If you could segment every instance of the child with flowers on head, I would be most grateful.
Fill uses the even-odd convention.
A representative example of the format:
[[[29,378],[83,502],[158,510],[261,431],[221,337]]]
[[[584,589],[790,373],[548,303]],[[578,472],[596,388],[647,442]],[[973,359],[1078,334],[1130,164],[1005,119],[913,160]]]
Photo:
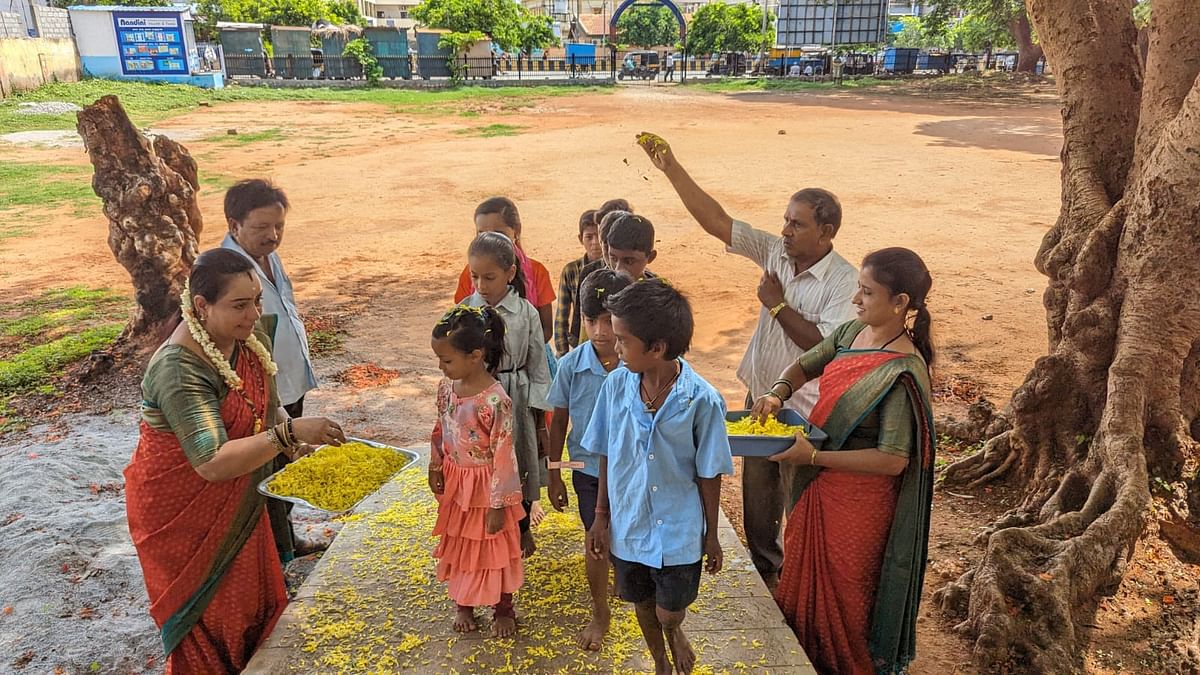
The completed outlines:
[[[510,637],[516,630],[512,596],[524,581],[518,520],[525,516],[513,442],[513,404],[495,375],[504,352],[505,325],[497,309],[459,305],[447,312],[433,330],[432,347],[445,378],[439,386],[437,400],[438,415],[431,441],[429,484],[439,503],[437,520],[432,534],[441,537],[435,551],[438,581],[448,581],[449,596],[458,604],[453,629],[466,633],[477,629],[475,606],[493,606],[492,637]]]

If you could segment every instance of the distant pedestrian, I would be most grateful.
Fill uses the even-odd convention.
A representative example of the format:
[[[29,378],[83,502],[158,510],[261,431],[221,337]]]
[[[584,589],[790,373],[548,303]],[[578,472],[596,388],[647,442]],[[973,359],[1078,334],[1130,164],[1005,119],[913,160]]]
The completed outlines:
[[[668,53],[666,57],[666,69],[664,73],[663,81],[669,80],[674,81],[675,59],[674,54]]]

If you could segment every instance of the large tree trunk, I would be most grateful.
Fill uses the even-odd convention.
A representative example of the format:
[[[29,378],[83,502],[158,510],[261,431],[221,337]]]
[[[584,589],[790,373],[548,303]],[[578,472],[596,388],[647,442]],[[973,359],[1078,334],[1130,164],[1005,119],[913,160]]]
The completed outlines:
[[[965,617],[958,628],[975,639],[975,661],[989,673],[1015,663],[1020,670],[1057,673],[1080,671],[1086,638],[1082,627],[1091,622],[1099,595],[1115,591],[1129,556],[1150,519],[1150,476],[1180,482],[1185,459],[1195,458],[1200,402],[1200,296],[1193,292],[1200,266],[1200,4],[1192,0],[1155,0],[1144,77],[1129,0],[1027,0],[1027,8],[1055,71],[1063,107],[1062,210],[1036,256],[1036,265],[1050,279],[1044,298],[1048,318],[1049,354],[1037,361],[980,452],[947,468],[946,485],[978,485],[1003,478],[1024,489],[1023,503],[992,525],[982,538],[987,548],[977,566],[935,594],[944,609]],[[1188,530],[1193,516],[1184,510],[1175,523]]]
[[[1030,73],[1035,73],[1037,64],[1044,54],[1043,47],[1033,41],[1032,28],[1028,15],[1025,11],[1017,11],[1008,22],[1009,31],[1013,37],[1018,49],[1018,57],[1015,72]]]
[[[118,346],[138,348],[156,345],[179,309],[178,297],[197,252],[197,239],[202,227],[201,215],[196,203],[196,192],[199,187],[196,164],[185,147],[163,136],[157,136],[151,141],[131,122],[117,98],[110,95],[102,98],[79,113],[77,129],[83,139],[95,171],[92,183],[94,191],[103,201],[103,211],[109,222],[109,245],[118,261],[131,275],[138,308],[118,342]]]

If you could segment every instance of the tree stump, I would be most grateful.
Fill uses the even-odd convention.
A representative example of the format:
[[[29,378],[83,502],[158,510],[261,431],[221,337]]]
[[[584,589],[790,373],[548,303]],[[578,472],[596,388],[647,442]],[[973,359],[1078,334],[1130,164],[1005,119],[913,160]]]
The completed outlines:
[[[1200,4],[1194,0],[1154,0],[1146,60],[1141,60],[1130,0],[1027,0],[1028,11],[1054,70],[1063,107],[1062,204],[1058,220],[1045,237],[1034,262],[1049,281],[1044,297],[1047,315],[1049,354],[1037,361],[980,452],[946,468],[945,485],[976,485],[1004,479],[1025,491],[1022,504],[993,524],[982,538],[986,548],[977,566],[934,595],[944,609],[963,617],[958,629],[975,639],[974,658],[984,672],[1070,673],[1082,670],[1088,631],[1100,596],[1116,591],[1135,545],[1153,517],[1151,483],[1173,484],[1190,495],[1173,501],[1176,514],[1164,531],[1179,550],[1200,549],[1195,533],[1200,502],[1194,476],[1200,416],[1200,298],[1194,290],[1200,267]],[[1180,647],[1181,670],[1196,668],[1194,644]]]
[[[138,307],[116,345],[118,349],[155,347],[180,309],[178,297],[195,258],[202,220],[195,198],[199,187],[196,164],[185,147],[162,135],[150,140],[132,123],[116,96],[106,95],[77,114],[77,126],[94,168],[93,189],[103,202],[103,211],[109,223],[108,243],[117,260],[130,274]]]

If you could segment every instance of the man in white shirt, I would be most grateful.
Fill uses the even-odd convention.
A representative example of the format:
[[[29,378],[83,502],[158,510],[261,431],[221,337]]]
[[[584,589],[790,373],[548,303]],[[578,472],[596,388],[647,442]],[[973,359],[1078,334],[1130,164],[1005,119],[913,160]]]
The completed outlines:
[[[316,387],[317,383],[311,361],[306,330],[295,303],[292,284],[285,272],[277,250],[282,241],[289,203],[283,190],[266,180],[252,179],[238,182],[227,191],[224,202],[224,210],[229,231],[220,246],[240,252],[253,262],[262,287],[262,311],[264,315],[274,314],[277,318],[272,355],[279,369],[275,379],[280,402],[292,418],[302,417],[305,393]],[[268,509],[281,559],[286,563],[293,557],[295,537],[289,519],[292,504],[278,500],[268,500]],[[277,469],[286,464],[281,455],[276,461]]]
[[[843,323],[855,317],[851,300],[857,289],[857,269],[833,250],[833,240],[841,224],[841,207],[834,194],[819,188],[806,188],[790,196],[780,236],[756,229],[729,216],[718,202],[699,187],[679,163],[671,149],[663,140],[653,136],[639,140],[654,164],[666,175],[687,209],[706,232],[723,242],[727,251],[747,257],[764,269],[757,292],[761,306],[758,323],[736,375],[748,388],[747,407],[767,391],[787,366]],[[744,457],[742,474],[744,526],[753,562],[766,583],[773,588],[783,561],[779,527],[785,508],[790,507],[790,471],[764,458]],[[786,404],[807,417],[817,397],[817,379],[799,388]]]
[[[663,80],[665,83],[669,78],[672,82],[674,80],[675,62],[675,57],[673,53],[667,53],[665,61],[665,70]]]

